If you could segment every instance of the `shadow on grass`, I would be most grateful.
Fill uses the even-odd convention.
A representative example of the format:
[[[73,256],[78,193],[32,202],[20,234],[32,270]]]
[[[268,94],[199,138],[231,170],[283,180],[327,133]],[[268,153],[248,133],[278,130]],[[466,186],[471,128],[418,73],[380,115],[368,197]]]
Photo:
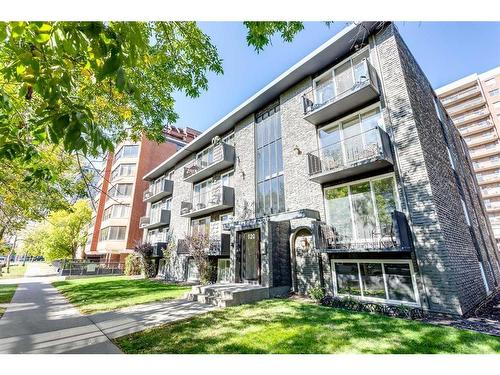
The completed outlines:
[[[17,286],[17,284],[0,284],[0,303],[10,303],[11,300],[16,290]]]
[[[357,313],[287,300],[273,300],[216,311],[187,320],[118,339],[117,343],[125,353],[339,353],[343,352],[356,353],[500,353],[500,338],[478,333],[365,313]]]

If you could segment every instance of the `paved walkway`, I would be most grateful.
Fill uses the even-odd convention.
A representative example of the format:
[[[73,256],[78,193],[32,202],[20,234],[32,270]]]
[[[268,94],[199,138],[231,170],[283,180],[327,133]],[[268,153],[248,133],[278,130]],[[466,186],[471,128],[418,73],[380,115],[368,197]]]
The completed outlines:
[[[173,321],[183,319],[212,310],[214,307],[184,300],[177,300],[136,306],[115,311],[84,316],[74,307],[49,283],[60,278],[51,274],[51,270],[41,264],[30,264],[24,279],[1,280],[2,284],[15,283],[19,285],[8,309],[0,320],[0,354],[21,353],[122,353],[110,340],[111,339]]]

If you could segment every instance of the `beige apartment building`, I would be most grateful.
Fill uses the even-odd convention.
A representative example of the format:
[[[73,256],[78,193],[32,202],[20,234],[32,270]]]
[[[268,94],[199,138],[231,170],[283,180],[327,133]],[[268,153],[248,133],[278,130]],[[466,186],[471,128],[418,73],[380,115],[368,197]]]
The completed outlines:
[[[475,171],[487,213],[493,228],[497,244],[500,248],[500,121],[500,66],[496,68],[481,74],[476,73],[449,84],[436,90],[438,96],[468,146]]]

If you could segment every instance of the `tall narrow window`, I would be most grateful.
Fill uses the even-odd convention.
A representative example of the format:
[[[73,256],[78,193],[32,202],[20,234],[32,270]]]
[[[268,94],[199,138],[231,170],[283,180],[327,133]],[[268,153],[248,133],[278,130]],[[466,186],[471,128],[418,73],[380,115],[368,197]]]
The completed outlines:
[[[279,106],[257,117],[256,122],[256,160],[257,198],[257,216],[262,216],[282,212],[285,210],[284,203],[284,187],[283,164],[280,115]]]

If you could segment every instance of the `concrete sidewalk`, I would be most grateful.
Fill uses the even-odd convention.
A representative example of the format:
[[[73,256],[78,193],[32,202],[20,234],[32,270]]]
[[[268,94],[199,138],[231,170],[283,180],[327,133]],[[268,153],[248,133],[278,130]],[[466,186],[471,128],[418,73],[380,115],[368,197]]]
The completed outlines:
[[[84,316],[65,299],[50,283],[57,279],[42,272],[47,271],[51,273],[51,269],[40,269],[40,265],[29,265],[26,274],[30,276],[21,279],[3,280],[2,284],[11,283],[19,283],[17,290],[7,310],[0,320],[0,354],[25,353],[122,353],[88,317]]]
[[[50,270],[35,269],[30,266],[27,272],[30,277],[8,280],[2,283],[19,283],[18,287],[10,305],[0,321],[0,354],[21,353],[92,353],[101,354],[122,352],[109,340],[125,335],[170,322],[183,319],[213,310],[215,307],[185,300],[176,300],[135,306],[114,311],[84,316],[55,288],[50,283],[61,278],[49,276]]]

